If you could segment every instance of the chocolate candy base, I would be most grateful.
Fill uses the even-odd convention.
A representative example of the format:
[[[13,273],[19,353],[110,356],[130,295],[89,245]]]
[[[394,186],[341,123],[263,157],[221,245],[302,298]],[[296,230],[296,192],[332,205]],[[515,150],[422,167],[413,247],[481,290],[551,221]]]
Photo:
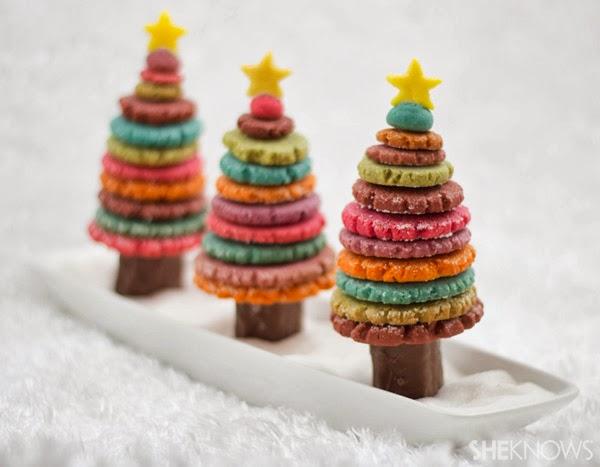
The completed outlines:
[[[119,267],[115,286],[115,290],[118,294],[128,296],[142,296],[149,295],[164,289],[173,288],[177,288],[181,286],[182,267],[182,260],[181,256],[172,256],[160,258],[147,258],[121,255],[119,261]]]
[[[297,333],[301,331],[302,323],[302,318],[303,302],[295,302],[293,303],[279,303],[271,305],[256,305],[244,303],[236,303],[236,309],[235,332],[235,337],[252,337],[270,341],[278,341]]]
[[[418,345],[402,345],[394,347],[370,346],[370,351],[373,368],[373,386],[391,392],[413,399],[435,396],[443,384],[443,372],[439,339],[430,343]]]

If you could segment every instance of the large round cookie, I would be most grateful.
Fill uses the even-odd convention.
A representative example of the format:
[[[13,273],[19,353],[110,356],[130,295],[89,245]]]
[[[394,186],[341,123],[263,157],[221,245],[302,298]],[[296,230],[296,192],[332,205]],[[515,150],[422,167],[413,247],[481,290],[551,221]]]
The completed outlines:
[[[422,150],[414,150],[400,149],[382,144],[369,147],[366,152],[367,157],[380,164],[411,166],[424,166],[435,165],[445,160],[445,152],[441,149],[436,151]]]
[[[95,222],[99,227],[108,232],[135,237],[172,237],[192,234],[201,230],[204,223],[204,213],[197,213],[184,218],[159,222],[151,222],[120,217],[108,212],[101,207],[96,211]]]
[[[162,166],[178,164],[194,156],[197,151],[197,143],[195,142],[182,147],[164,149],[139,147],[126,144],[111,136],[107,142],[107,149],[111,156],[129,163],[134,164],[154,166]]]
[[[158,148],[171,148],[183,146],[191,143],[199,137],[201,130],[200,121],[194,118],[184,122],[159,126],[155,126],[143,124],[128,120],[122,116],[118,116],[112,120],[110,126],[113,136],[129,145]]]
[[[365,156],[358,165],[358,170],[360,178],[373,184],[400,187],[409,187],[413,188],[437,186],[447,182],[452,177],[453,171],[453,166],[447,160],[433,166],[395,166],[379,164]]]
[[[358,179],[352,187],[354,199],[363,206],[378,211],[405,214],[416,214],[435,213],[448,211],[460,205],[464,198],[462,189],[454,180],[434,187],[420,188],[406,188],[377,185]]]
[[[103,190],[98,195],[101,205],[108,211],[125,218],[134,218],[149,221],[158,221],[179,218],[198,213],[204,210],[206,205],[206,201],[204,197],[200,195],[190,199],[174,202],[152,203],[133,200],[116,196],[107,191]]]
[[[158,125],[181,122],[191,118],[195,112],[195,105],[192,101],[185,99],[181,99],[170,102],[151,102],[145,101],[135,96],[125,96],[119,101],[123,115],[128,119],[140,123]]]
[[[312,193],[316,183],[316,177],[311,174],[302,179],[287,185],[275,186],[259,186],[243,184],[238,183],[222,175],[217,179],[216,186],[217,191],[222,198],[241,203],[275,204],[288,202],[300,199]]]
[[[193,157],[179,164],[161,167],[147,167],[126,163],[113,157],[108,153],[103,156],[102,163],[104,170],[110,175],[116,178],[130,180],[140,180],[150,182],[173,182],[191,178],[200,172],[201,168],[201,161],[199,156]]]
[[[224,175],[233,180],[239,183],[264,186],[269,186],[286,185],[297,181],[309,175],[311,168],[311,160],[307,158],[297,163],[286,166],[267,166],[243,162],[228,152],[220,159],[220,167]]]
[[[103,189],[117,196],[143,201],[175,201],[193,198],[197,196],[204,188],[204,176],[199,174],[189,179],[177,182],[165,183],[161,183],[120,179],[103,172],[100,178]]]
[[[228,200],[219,196],[215,196],[212,201],[212,209],[215,214],[221,218],[233,223],[251,226],[273,226],[296,223],[308,219],[317,213],[320,205],[320,198],[314,193],[295,201],[277,204],[244,204]]]
[[[381,213],[362,207],[357,202],[351,202],[344,209],[342,213],[342,219],[345,227],[350,231],[365,237],[376,238],[383,240],[402,241],[437,238],[449,235],[466,227],[470,220],[470,213],[466,207],[460,206],[448,212],[431,214],[425,214],[418,216],[402,214]]]
[[[308,151],[308,145],[306,139],[298,133],[292,133],[282,138],[275,140],[259,140],[250,138],[243,133],[238,129],[227,132],[223,137],[223,142],[228,149],[239,159],[245,162],[253,163],[263,165],[288,165],[296,163],[304,159]]]

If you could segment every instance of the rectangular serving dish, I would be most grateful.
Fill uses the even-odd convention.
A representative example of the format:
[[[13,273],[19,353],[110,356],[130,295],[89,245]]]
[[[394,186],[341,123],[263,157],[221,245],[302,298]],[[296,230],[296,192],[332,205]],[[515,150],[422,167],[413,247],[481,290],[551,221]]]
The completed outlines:
[[[317,415],[337,429],[368,427],[377,432],[397,429],[409,443],[422,443],[446,440],[461,442],[478,439],[500,431],[520,428],[564,406],[576,397],[579,390],[569,382],[521,363],[486,352],[460,342],[460,336],[443,342],[444,368],[446,384],[458,385],[485,372],[490,378],[511,379],[513,386],[504,395],[468,402],[429,399],[416,401],[370,387],[370,360],[368,347],[337,335],[332,329],[329,321],[328,294],[307,300],[305,308],[305,327],[302,333],[278,343],[263,342],[255,339],[236,340],[231,337],[234,307],[230,300],[218,300],[195,289],[191,284],[191,266],[187,272],[187,286],[182,290],[167,291],[154,297],[134,300],[122,297],[112,291],[116,265],[115,255],[101,247],[56,252],[36,263],[34,268],[43,278],[52,296],[71,314],[103,330],[116,339],[151,355],[200,381],[237,395],[248,402],[260,406],[283,406]]]

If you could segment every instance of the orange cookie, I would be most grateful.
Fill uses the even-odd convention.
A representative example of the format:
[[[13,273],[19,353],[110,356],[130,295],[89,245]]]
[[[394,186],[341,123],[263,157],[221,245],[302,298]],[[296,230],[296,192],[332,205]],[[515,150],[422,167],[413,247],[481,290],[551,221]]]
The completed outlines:
[[[459,250],[446,254],[427,258],[405,259],[389,259],[360,256],[345,249],[341,251],[338,260],[338,265],[341,270],[348,275],[360,279],[381,282],[422,282],[434,280],[441,277],[454,276],[466,270],[473,262],[476,256],[475,249],[469,244]]]
[[[187,199],[196,197],[204,188],[204,177],[199,175],[184,181],[173,183],[158,183],[119,179],[112,176],[105,172],[103,172],[100,177],[103,188],[108,192],[124,198],[129,198],[142,201],[171,201]]]
[[[438,134],[431,131],[420,133],[410,132],[391,128],[378,131],[376,135],[377,140],[389,146],[400,149],[411,150],[440,150],[443,145],[442,137]]]
[[[276,303],[288,303],[299,302],[310,296],[316,295],[322,290],[329,289],[335,285],[334,272],[328,272],[311,281],[284,288],[268,288],[236,287],[208,279],[201,275],[196,275],[194,279],[197,286],[208,293],[215,295],[221,298],[232,298],[238,303],[248,303],[258,305],[270,305]]]
[[[221,196],[229,200],[244,203],[273,204],[294,201],[304,197],[312,193],[316,183],[316,179],[314,175],[309,175],[304,178],[288,185],[274,186],[257,186],[238,183],[224,176],[220,176],[217,180],[216,185],[216,189]]]

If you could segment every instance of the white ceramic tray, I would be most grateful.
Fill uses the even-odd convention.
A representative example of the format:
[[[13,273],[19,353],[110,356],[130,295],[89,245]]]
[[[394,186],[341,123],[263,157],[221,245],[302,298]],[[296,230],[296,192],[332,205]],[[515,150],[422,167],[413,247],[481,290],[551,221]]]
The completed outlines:
[[[36,265],[51,293],[68,312],[98,327],[120,341],[149,354],[201,381],[232,393],[254,405],[285,406],[322,417],[333,427],[341,429],[368,427],[376,431],[396,429],[410,442],[419,443],[446,440],[462,442],[480,438],[499,431],[522,427],[565,405],[577,396],[578,389],[568,382],[528,366],[460,343],[460,336],[443,342],[444,368],[446,385],[439,397],[415,401],[371,387],[369,383],[371,369],[368,347],[337,335],[331,328],[326,294],[306,301],[305,331],[280,343],[267,343],[252,339],[242,341],[231,338],[234,303],[227,300],[217,300],[189,286],[183,290],[166,292],[150,299],[131,300],[117,295],[111,289],[116,267],[116,256],[100,246],[54,253]],[[474,380],[478,385],[478,396],[465,397],[460,385],[472,388]],[[486,396],[485,381],[491,389]],[[191,271],[187,271],[189,284]]]

